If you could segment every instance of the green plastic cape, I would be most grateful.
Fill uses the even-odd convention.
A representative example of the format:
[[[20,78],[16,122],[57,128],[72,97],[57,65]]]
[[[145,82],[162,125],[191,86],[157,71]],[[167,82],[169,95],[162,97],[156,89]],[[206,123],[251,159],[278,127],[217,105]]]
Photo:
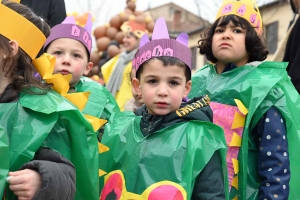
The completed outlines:
[[[245,66],[217,75],[214,66],[210,64],[205,66],[194,74],[192,78],[192,90],[189,96],[190,98],[205,93],[209,95],[211,101],[231,105],[235,105],[234,99],[240,99],[249,111],[247,115],[243,135],[241,148],[239,154],[238,199],[258,199],[258,189],[260,182],[257,171],[257,149],[251,131],[263,115],[271,106],[275,106],[281,113],[285,119],[287,130],[291,174],[290,185],[290,191],[289,200],[300,199],[299,184],[300,186],[300,159],[299,155],[300,135],[300,102],[299,95],[292,84],[286,70],[287,63],[265,62],[256,67],[250,66]]]
[[[25,94],[21,93],[19,101],[10,103],[0,103],[0,125],[4,128],[0,130],[0,153],[1,159],[0,170],[0,193],[2,197],[4,181],[3,177],[7,177],[8,170],[13,171],[17,170],[24,164],[29,161],[34,157],[35,153],[41,146],[48,147],[60,153],[71,161],[75,165],[76,171],[76,184],[77,190],[75,199],[79,199],[84,200],[89,199],[94,200],[99,199],[98,172],[98,143],[97,136],[89,122],[84,117],[79,110],[66,100],[65,98],[53,91],[50,91],[45,95]],[[15,198],[13,193],[6,187],[6,199],[11,200]],[[7,135],[9,139],[9,159],[7,156]]]
[[[120,199],[159,199],[160,189],[165,196],[169,185],[175,184],[176,190],[181,192],[183,198],[177,199],[190,199],[196,178],[206,165],[216,150],[220,150],[223,159],[225,159],[226,151],[226,144],[223,132],[221,128],[209,122],[191,121],[184,123],[178,123],[157,131],[146,137],[143,136],[140,130],[140,121],[141,117],[136,116],[131,112],[123,112],[115,115],[106,126],[104,135],[102,139],[103,144],[109,147],[109,151],[104,153],[100,154],[101,160],[106,160],[106,162],[100,162],[100,168],[109,173],[105,178],[107,180],[105,186],[103,179],[100,183],[100,187],[102,192],[100,199],[107,199],[112,189]],[[224,174],[226,174],[226,166],[224,166]],[[123,178],[115,179],[116,175]]]
[[[83,113],[97,117],[103,119],[107,119],[113,114],[111,113],[119,112],[120,110],[118,105],[114,98],[108,90],[100,84],[86,77],[81,77],[80,81],[79,82],[75,87],[76,92],[90,92],[90,93],[87,104],[84,108]]]

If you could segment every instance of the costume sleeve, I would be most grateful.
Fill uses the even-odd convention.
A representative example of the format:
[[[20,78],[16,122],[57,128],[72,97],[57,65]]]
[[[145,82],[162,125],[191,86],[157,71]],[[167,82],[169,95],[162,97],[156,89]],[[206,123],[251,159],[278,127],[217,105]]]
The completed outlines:
[[[216,151],[210,160],[200,174],[196,180],[192,196],[192,200],[224,200],[225,198],[224,178],[222,165],[222,161],[221,156],[219,151]]]
[[[35,195],[33,199],[36,200],[41,199],[45,200],[56,199],[73,200],[75,196],[76,188],[76,177],[75,168],[71,162],[65,158],[60,154],[48,148],[41,148],[36,154],[33,160],[23,165],[21,169],[31,169],[37,171],[41,175],[42,183],[41,188]]]
[[[261,119],[258,123],[258,134],[256,139],[258,148],[258,173],[261,180],[262,181],[259,188],[259,200],[270,199],[277,199],[284,200],[288,199],[289,193],[290,167],[288,148],[287,133],[284,120],[281,114],[275,107],[271,107]]]
[[[62,23],[62,22],[66,17],[66,11],[65,4],[64,0],[52,0],[51,3],[49,13],[48,20],[50,27],[52,27],[58,24]]]

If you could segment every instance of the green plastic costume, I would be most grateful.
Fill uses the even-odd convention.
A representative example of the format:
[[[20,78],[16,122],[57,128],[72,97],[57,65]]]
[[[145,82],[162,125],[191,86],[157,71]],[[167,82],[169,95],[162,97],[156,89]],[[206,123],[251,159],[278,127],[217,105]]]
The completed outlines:
[[[83,110],[83,113],[97,117],[103,119],[108,119],[111,115],[111,114],[115,112],[119,112],[120,110],[114,98],[111,94],[106,88],[92,80],[86,77],[81,77],[80,81],[76,84],[75,88],[76,92],[90,92],[89,98],[87,103]]]
[[[258,195],[258,189],[260,182],[257,171],[257,153],[258,149],[255,144],[253,136],[251,132],[264,113],[272,106],[276,107],[285,118],[287,130],[291,177],[290,182],[290,200],[300,199],[299,187],[300,183],[300,159],[299,155],[300,133],[300,101],[299,96],[286,72],[287,63],[264,62],[256,66],[246,65],[218,75],[213,64],[206,65],[195,73],[192,78],[193,86],[189,97],[194,97],[204,93],[208,94],[212,102],[216,102],[228,105],[235,105],[234,99],[239,99],[249,111],[246,118],[242,141],[242,145],[238,157],[239,162],[238,183],[238,199],[256,199]]]
[[[49,91],[46,95],[27,94],[21,93],[19,100],[16,102],[0,104],[0,125],[2,126],[0,130],[0,154],[1,158],[0,171],[0,196],[2,197],[4,191],[5,179],[9,170],[14,171],[19,169],[22,165],[31,160],[34,156],[36,151],[41,147],[48,147],[58,152],[71,161],[76,167],[76,177],[76,186],[77,190],[75,199],[89,199],[94,200],[99,199],[98,180],[98,145],[97,136],[92,126],[76,107],[60,95],[53,91]],[[12,192],[6,187],[6,199],[9,200],[15,198]],[[8,152],[8,145],[9,147],[9,155]],[[7,135],[9,140],[8,144]]]
[[[105,177],[105,184],[103,180],[99,183],[102,190],[100,200],[108,199],[113,196],[117,199],[137,199],[142,200],[147,199],[171,199],[173,193],[177,200],[184,199],[190,199],[196,178],[206,165],[215,151],[219,149],[224,157],[226,153],[226,147],[224,139],[223,132],[221,128],[209,122],[191,121],[183,123],[178,123],[152,133],[151,135],[144,137],[140,129],[140,123],[141,117],[137,116],[130,112],[123,112],[115,115],[105,127],[105,133],[102,139],[103,144],[109,147],[109,151],[99,155],[101,160],[107,161],[100,163],[100,168],[109,173]]]

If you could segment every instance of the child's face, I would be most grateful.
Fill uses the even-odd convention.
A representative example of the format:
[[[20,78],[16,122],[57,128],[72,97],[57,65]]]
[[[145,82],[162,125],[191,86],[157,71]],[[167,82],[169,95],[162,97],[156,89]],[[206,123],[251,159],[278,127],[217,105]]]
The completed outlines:
[[[126,33],[124,38],[123,39],[123,45],[126,51],[130,52],[136,48],[137,48],[139,42],[138,39],[129,33]]]
[[[140,80],[134,78],[133,84],[138,93],[142,96],[144,103],[147,107],[150,114],[157,115],[165,115],[169,113],[178,109],[182,103],[182,99],[188,95],[190,91],[191,87],[191,81],[186,82],[185,69],[181,67],[177,66],[163,66],[162,61],[155,59],[144,64],[143,68],[143,72],[141,74]]]
[[[93,65],[91,62],[88,62],[88,56],[85,48],[83,44],[80,42],[76,40],[67,38],[61,38],[53,41],[49,46],[46,52],[56,57],[56,62],[55,66],[54,73],[55,74],[59,73],[64,75],[71,74],[72,74],[72,78],[70,82],[70,86],[73,86],[77,84],[79,80],[82,75],[87,75],[88,73],[91,69]]]
[[[226,26],[217,26],[215,30],[215,32],[212,39],[212,49],[213,55],[218,59],[217,64],[219,63],[226,64],[230,63],[234,63],[238,66],[242,66],[248,62],[249,56],[248,52],[246,50],[245,43],[245,39],[247,30],[235,25],[230,21]]]

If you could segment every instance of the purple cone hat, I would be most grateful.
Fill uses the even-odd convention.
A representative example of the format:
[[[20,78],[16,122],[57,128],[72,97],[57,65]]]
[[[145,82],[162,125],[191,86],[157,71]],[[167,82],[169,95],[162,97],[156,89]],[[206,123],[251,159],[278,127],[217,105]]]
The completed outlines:
[[[63,22],[62,23],[55,26],[51,29],[51,32],[44,45],[44,49],[46,49],[49,44],[53,41],[60,38],[68,38],[76,40],[82,43],[87,49],[89,53],[90,54],[92,46],[92,39],[91,35],[92,25],[92,18],[90,13],[88,17],[85,27],[82,27],[76,24],[75,18],[72,16],[67,16]]]
[[[140,41],[139,48],[132,63],[136,70],[137,71],[142,64],[146,61],[154,57],[158,57],[167,56],[176,58],[185,63],[191,71],[191,58],[192,60],[191,52],[188,46],[188,36],[185,32],[178,35],[177,39],[170,39],[166,23],[164,18],[161,17],[156,20],[152,36],[152,40],[150,41],[147,34],[143,35]]]

